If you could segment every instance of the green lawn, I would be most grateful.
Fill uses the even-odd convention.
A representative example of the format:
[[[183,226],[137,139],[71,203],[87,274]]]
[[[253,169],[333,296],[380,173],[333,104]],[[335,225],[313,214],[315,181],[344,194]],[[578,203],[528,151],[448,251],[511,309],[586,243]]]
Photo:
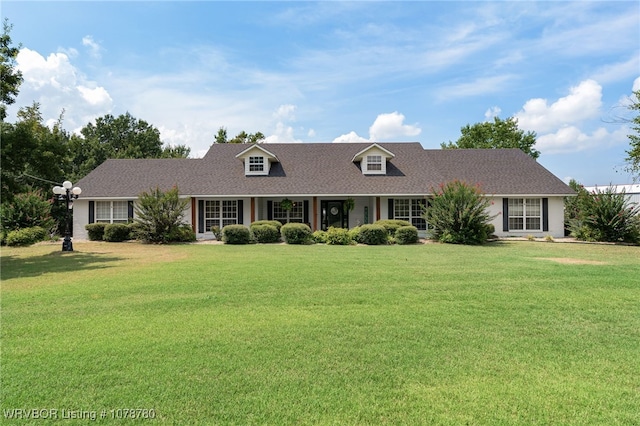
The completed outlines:
[[[103,424],[125,414],[120,409],[154,409],[156,424],[337,424],[640,425],[640,247],[524,242],[495,242],[479,248],[434,244],[403,246],[178,245],[169,247],[126,243],[74,243],[74,253],[61,253],[59,244],[16,249],[2,248],[1,337],[1,424],[15,410],[57,409],[58,419],[94,411]],[[66,423],[87,424],[86,418]]]

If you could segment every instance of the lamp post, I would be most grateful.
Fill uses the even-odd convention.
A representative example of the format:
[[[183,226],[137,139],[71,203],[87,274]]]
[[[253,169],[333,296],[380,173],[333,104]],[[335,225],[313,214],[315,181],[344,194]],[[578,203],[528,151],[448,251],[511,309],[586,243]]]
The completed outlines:
[[[81,193],[81,188],[72,186],[74,185],[69,181],[65,181],[61,186],[55,186],[53,189],[53,193],[58,196],[58,200],[66,202],[66,228],[65,235],[62,246],[62,251],[73,251],[73,248],[71,238],[71,210],[73,206],[73,200],[78,198]]]

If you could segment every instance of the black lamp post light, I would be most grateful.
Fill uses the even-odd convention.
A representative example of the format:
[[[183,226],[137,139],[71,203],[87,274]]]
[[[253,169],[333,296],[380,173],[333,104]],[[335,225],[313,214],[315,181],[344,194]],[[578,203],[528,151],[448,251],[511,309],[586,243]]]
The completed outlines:
[[[73,205],[73,200],[78,198],[82,191],[80,187],[73,187],[73,184],[69,181],[65,181],[62,185],[53,187],[53,191],[59,201],[66,201],[66,228],[65,235],[62,246],[62,251],[73,251],[73,248],[71,238],[71,212]]]

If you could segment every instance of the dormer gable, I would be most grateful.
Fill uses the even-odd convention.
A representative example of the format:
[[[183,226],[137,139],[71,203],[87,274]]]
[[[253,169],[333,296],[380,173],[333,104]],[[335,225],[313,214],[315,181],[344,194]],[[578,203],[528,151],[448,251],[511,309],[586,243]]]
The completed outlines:
[[[355,154],[352,160],[354,162],[360,162],[361,166],[361,170],[364,175],[385,175],[386,171],[387,161],[395,157],[393,153],[386,149],[376,143],[368,146],[364,149]]]
[[[259,145],[254,144],[236,155],[236,158],[243,160],[245,171],[245,176],[253,176],[268,175],[272,163],[279,161],[276,155]]]

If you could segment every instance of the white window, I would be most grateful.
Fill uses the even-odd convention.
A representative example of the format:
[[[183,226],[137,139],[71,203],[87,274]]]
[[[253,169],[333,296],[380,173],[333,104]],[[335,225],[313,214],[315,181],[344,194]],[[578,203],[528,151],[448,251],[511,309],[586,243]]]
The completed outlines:
[[[205,230],[210,231],[213,226],[218,226],[221,230],[224,226],[238,223],[237,200],[205,200],[204,205],[204,212]]]
[[[426,206],[426,201],[423,199],[394,199],[394,218],[400,220],[404,220],[409,222],[419,230],[427,230],[427,225],[425,220],[422,216],[423,212],[423,206]]]
[[[273,220],[279,221],[283,224],[294,222],[298,223],[302,223],[304,219],[304,203],[301,201],[293,202],[291,210],[286,210],[282,209],[281,202],[275,200],[272,205],[272,214]]]
[[[383,160],[381,155],[368,155],[366,158],[367,167],[367,171],[383,171],[383,164],[382,162]]]
[[[250,156],[249,159],[249,172],[264,172],[265,168],[264,167],[264,162],[265,160],[263,156]]]
[[[95,222],[100,223],[128,223],[129,219],[128,214],[128,201],[95,201]]]
[[[523,198],[519,199],[508,199],[508,218],[509,230],[536,231],[540,231],[542,222],[541,217],[541,200],[537,198]]]

